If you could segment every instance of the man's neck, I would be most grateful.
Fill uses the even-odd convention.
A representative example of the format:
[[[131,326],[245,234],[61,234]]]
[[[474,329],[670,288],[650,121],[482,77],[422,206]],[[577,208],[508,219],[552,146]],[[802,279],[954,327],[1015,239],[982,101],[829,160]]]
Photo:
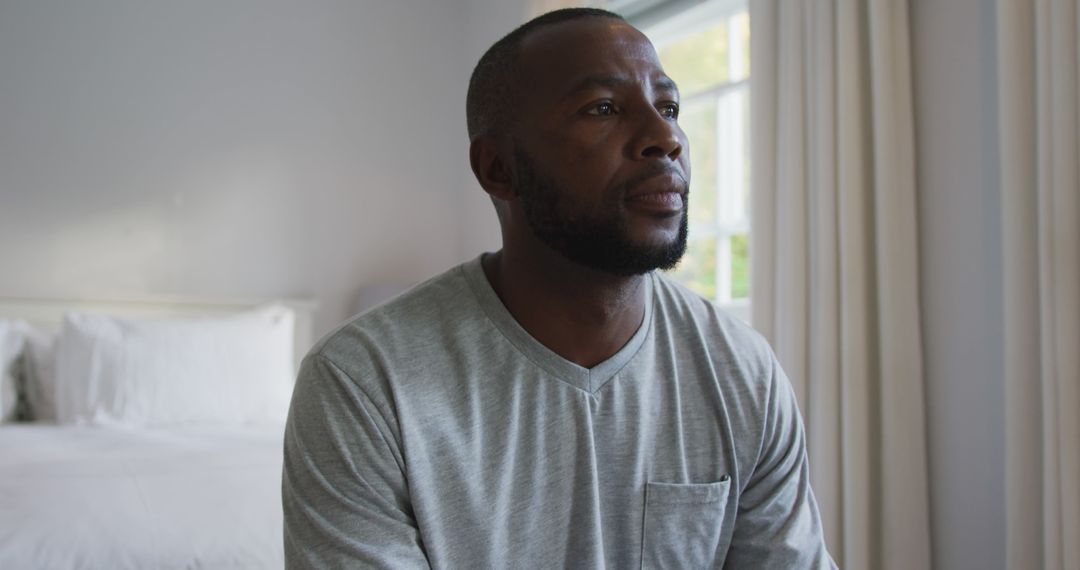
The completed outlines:
[[[549,250],[532,255],[518,255],[502,250],[482,258],[482,266],[489,282],[508,311],[527,332],[542,344],[567,360],[589,369],[616,354],[639,329],[643,319],[646,299],[645,276],[615,276],[576,264]]]

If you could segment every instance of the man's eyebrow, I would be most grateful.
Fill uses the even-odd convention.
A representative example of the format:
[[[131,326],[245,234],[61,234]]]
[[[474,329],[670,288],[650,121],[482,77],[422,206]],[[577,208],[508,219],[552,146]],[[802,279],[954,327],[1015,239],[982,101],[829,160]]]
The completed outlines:
[[[583,78],[567,91],[567,95],[571,95],[592,88],[598,87],[615,88],[635,83],[634,81],[625,76],[611,75],[591,75]],[[676,84],[672,79],[665,75],[653,77],[652,81],[657,90],[670,91],[678,93],[678,89]]]
[[[663,90],[668,91],[674,91],[677,95],[679,91],[676,83],[669,76],[664,75],[654,78],[653,81],[654,85]]]

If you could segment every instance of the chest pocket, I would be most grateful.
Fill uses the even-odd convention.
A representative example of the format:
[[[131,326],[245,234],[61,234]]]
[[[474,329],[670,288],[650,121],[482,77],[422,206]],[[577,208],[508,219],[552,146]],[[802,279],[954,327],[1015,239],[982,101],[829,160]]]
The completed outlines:
[[[726,477],[719,482],[700,484],[677,484],[653,482],[647,482],[642,545],[642,569],[677,568],[696,569],[716,566],[716,558],[722,535],[731,478]]]

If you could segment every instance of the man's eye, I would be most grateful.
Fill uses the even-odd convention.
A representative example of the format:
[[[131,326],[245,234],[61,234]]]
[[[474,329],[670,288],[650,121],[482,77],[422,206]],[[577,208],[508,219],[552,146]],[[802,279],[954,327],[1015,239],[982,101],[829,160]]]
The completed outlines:
[[[673,119],[677,119],[679,114],[679,105],[672,103],[668,103],[660,106],[659,110],[662,116]]]
[[[594,106],[588,110],[588,114],[600,116],[608,116],[616,114],[616,109],[613,103],[609,102],[603,102]]]

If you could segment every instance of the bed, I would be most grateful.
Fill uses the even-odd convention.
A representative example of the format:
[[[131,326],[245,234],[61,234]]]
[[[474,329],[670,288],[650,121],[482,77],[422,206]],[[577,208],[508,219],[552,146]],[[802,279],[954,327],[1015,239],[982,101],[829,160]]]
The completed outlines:
[[[299,359],[311,343],[311,302],[293,301],[268,305],[257,303],[196,303],[172,300],[109,302],[0,299],[0,321],[54,336],[59,367],[53,381],[64,386],[86,381],[92,386],[65,396],[59,388],[57,400],[69,405],[53,418],[35,421],[10,421],[0,424],[0,568],[283,568],[280,486],[283,421],[284,373],[291,379]],[[213,353],[230,342],[247,342],[256,359],[256,381],[266,382],[268,361],[273,361],[278,385],[273,390],[225,385],[248,372],[234,355],[220,378],[200,389],[199,379],[213,376],[222,359]],[[288,355],[251,342],[251,329],[269,314],[277,315],[274,342],[284,342],[283,326],[288,328]],[[27,342],[19,359],[8,358],[8,368],[22,391],[35,381]],[[80,361],[70,329],[81,326],[92,335],[104,330]],[[240,399],[257,400],[276,390],[274,405],[232,413]],[[152,378],[169,377],[156,387]],[[108,382],[120,377],[119,388]],[[233,339],[240,330],[247,339]]]

